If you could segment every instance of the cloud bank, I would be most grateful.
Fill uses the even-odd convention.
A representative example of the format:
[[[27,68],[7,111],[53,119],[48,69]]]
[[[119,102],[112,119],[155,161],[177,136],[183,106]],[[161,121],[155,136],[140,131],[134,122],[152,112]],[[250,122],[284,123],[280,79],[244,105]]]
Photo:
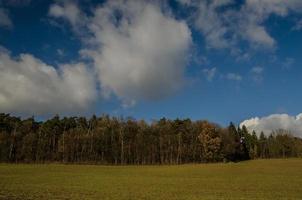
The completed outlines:
[[[83,17],[83,13],[75,5],[65,4],[56,4],[51,7],[49,14],[54,17],[66,19],[74,28],[74,30],[88,30],[90,35],[82,38],[85,44],[93,44],[92,47],[88,45],[81,51],[83,55],[91,59],[94,63],[95,68],[97,72],[101,90],[104,96],[110,96],[112,93],[125,102],[134,102],[141,99],[150,100],[159,99],[170,95],[182,86],[184,82],[184,77],[187,54],[191,43],[191,34],[190,30],[185,22],[177,20],[167,11],[158,4],[139,1],[109,1],[96,9],[91,17]],[[88,20],[85,25],[80,23],[83,18]]]
[[[171,11],[161,3],[157,2],[129,1],[108,1],[92,9],[88,16],[74,1],[61,1],[50,6],[48,14],[51,18],[68,22],[75,34],[83,42],[83,48],[80,52],[83,57],[71,64],[59,64],[59,66],[50,66],[32,55],[25,53],[13,58],[8,51],[2,49],[0,53],[0,112],[8,112],[37,115],[59,113],[77,113],[85,110],[100,97],[99,92],[105,97],[115,96],[120,100],[123,107],[133,106],[138,100],[155,100],[167,97],[175,92],[185,84],[185,70],[189,48],[191,44],[191,31],[185,22],[174,18]],[[6,11],[0,10],[0,26],[12,26]]]
[[[287,114],[273,114],[265,117],[259,118],[258,117],[252,118],[244,121],[240,124],[241,128],[244,124],[248,129],[250,131],[255,130],[259,135],[262,130],[266,135],[268,135],[273,131],[280,129],[287,130],[291,132],[294,136],[302,137],[302,113],[296,116],[291,116]]]
[[[192,41],[191,32],[187,24],[191,23],[204,37],[208,48],[222,49],[228,48],[241,53],[240,42],[246,42],[249,46],[272,49],[276,46],[276,42],[265,25],[266,20],[271,16],[286,17],[291,12],[301,12],[302,0],[247,0],[234,7],[236,0],[214,0],[210,1],[178,0],[186,7],[194,8],[193,15],[186,21],[175,18],[167,5],[161,1],[138,1],[116,0],[103,3],[85,13],[74,1],[58,1],[49,7],[48,16],[57,20],[64,20],[70,24],[75,34],[81,39],[83,48],[80,52],[83,57],[93,62],[93,70],[89,69],[84,61],[65,65],[61,64],[58,68],[49,65],[29,54],[22,54],[14,59],[8,52],[1,52],[0,63],[1,68],[0,105],[0,112],[21,112],[40,113],[81,110],[88,107],[92,102],[97,100],[99,89],[104,97],[115,96],[121,100],[124,107],[135,105],[136,100],[154,100],[164,98],[174,93],[185,84],[186,77],[185,73],[188,54]],[[6,10],[0,8],[0,27],[11,27],[12,23]],[[255,68],[250,71],[254,80],[260,82],[262,78],[262,69]],[[216,68],[202,70],[209,81],[213,80],[217,73]],[[228,80],[239,81],[243,80],[242,76],[236,73],[229,73],[223,76]],[[6,1],[12,2],[16,5],[20,3],[26,5],[30,4],[30,0]]]
[[[57,69],[44,63],[40,60],[29,54],[22,54],[16,58],[12,58],[8,51],[0,50],[0,108],[1,112],[11,112],[31,115],[36,114],[40,115],[47,114],[52,114],[68,112],[72,113],[77,112],[85,111],[94,100],[96,97],[95,83],[90,71],[82,63],[61,65]]]

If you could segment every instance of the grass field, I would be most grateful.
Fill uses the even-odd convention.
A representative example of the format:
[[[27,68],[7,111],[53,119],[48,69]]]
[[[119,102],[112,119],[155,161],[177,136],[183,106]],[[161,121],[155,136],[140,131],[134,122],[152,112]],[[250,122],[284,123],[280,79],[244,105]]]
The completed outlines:
[[[166,200],[172,199],[187,200],[228,199],[302,199],[302,159],[276,159],[272,160],[259,160],[236,163],[205,164],[170,166],[105,166],[83,165],[72,165],[50,164],[45,165],[13,164],[0,164],[0,199],[75,199],[84,200],[88,199],[113,200],[159,199]]]

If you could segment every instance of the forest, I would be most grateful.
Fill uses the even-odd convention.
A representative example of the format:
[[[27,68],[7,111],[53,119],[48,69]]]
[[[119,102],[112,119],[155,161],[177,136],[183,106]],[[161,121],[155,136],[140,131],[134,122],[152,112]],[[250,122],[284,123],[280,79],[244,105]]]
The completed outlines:
[[[245,126],[237,127],[232,123],[226,127],[222,127],[217,124],[202,120],[193,121],[189,119],[178,119],[172,120],[164,118],[150,122],[129,118],[104,116],[96,117],[95,115],[88,119],[84,117],[67,117],[61,118],[57,116],[45,121],[36,121],[33,117],[25,119],[2,113],[0,117],[0,162],[19,163],[47,163],[51,162],[70,163],[79,163],[121,165],[130,164],[140,165],[153,164],[173,164],[239,161],[251,159],[270,158],[302,157],[302,138],[293,137],[287,130],[274,130],[268,137],[263,133],[249,132]]]

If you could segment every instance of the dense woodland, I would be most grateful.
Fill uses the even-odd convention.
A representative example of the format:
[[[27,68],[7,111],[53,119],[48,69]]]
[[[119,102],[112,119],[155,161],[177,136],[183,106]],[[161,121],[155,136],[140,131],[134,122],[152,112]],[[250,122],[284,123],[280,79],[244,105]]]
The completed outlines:
[[[232,161],[237,161],[261,158],[302,157],[302,139],[293,137],[289,132],[282,130],[277,130],[267,137],[262,132],[258,138],[255,132],[250,133],[244,126],[240,128],[231,123],[228,127],[224,128],[216,124],[205,121],[192,121],[188,119],[182,120],[178,119],[174,120],[162,119],[148,123],[142,120],[138,121],[131,118],[119,118],[104,116],[87,119],[83,117],[75,117],[61,118],[57,116],[43,122],[38,122],[33,118],[23,119],[5,114],[0,114],[0,162],[22,162],[37,163],[52,162],[75,163],[112,164],[175,164]]]

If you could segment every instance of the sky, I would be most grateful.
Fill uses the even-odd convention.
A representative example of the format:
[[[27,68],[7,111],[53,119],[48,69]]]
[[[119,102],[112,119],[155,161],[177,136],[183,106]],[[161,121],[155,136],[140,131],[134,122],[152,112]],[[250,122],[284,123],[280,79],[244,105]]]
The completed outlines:
[[[237,124],[245,125],[251,129],[269,131],[281,128],[290,130],[297,135],[302,135],[301,99],[302,57],[302,0],[205,0],[137,1],[123,0],[105,1],[87,0],[83,1],[69,0],[65,1],[21,0],[0,0],[0,111],[24,117],[33,115],[42,119],[58,114],[63,116],[78,115],[86,116],[108,114],[115,116],[130,116],[148,121],[161,118],[190,118],[194,120],[205,119],[226,126],[231,121]]]

